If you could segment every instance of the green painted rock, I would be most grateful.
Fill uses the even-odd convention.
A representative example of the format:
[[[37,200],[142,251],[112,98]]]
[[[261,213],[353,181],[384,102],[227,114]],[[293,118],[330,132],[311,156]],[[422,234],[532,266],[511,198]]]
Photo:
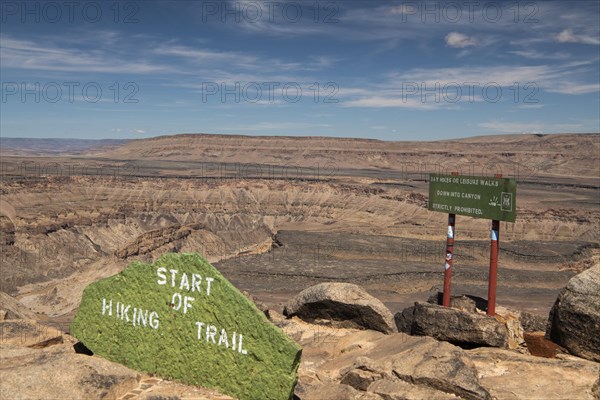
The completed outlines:
[[[71,326],[71,333],[94,353],[132,368],[190,384],[217,388],[224,393],[243,399],[291,399],[297,379],[297,370],[300,362],[301,348],[268,320],[261,312],[211,265],[197,254],[171,254],[164,255],[152,265],[135,261],[119,274],[91,284],[85,289],[80,307]]]

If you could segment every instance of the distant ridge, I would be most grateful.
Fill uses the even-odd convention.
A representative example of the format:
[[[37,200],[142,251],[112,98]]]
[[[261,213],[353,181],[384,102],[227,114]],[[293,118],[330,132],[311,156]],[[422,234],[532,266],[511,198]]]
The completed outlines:
[[[0,137],[0,148],[3,152],[12,151],[30,154],[50,154],[54,155],[61,154],[77,154],[92,150],[112,148],[126,144],[129,140],[125,139],[76,139],[54,138],[24,138]]]

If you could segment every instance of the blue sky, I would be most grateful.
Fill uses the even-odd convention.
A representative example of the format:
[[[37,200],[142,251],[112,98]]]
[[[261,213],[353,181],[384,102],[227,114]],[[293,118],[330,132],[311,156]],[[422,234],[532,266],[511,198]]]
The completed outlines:
[[[596,1],[453,2],[375,1],[117,1],[83,1],[74,2],[6,1],[1,2],[0,68],[2,85],[1,133],[6,137],[138,138],[169,134],[198,132],[256,135],[309,135],[374,138],[389,140],[428,140],[511,133],[600,132],[600,3]]]

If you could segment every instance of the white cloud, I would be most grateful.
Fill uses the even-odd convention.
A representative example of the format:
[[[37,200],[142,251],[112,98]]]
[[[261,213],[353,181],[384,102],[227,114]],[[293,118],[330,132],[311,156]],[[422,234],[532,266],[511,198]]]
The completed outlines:
[[[572,62],[561,64],[529,66],[500,65],[496,66],[463,67],[420,69],[414,69],[404,73],[395,73],[390,75],[392,85],[399,87],[401,82],[415,82],[419,84],[424,84],[428,87],[433,87],[437,84],[441,86],[454,84],[477,83],[480,88],[487,84],[494,84],[503,87],[513,87],[516,82],[521,87],[527,84],[537,85],[541,89],[550,92],[566,94],[581,94],[598,92],[599,86],[598,82],[588,82],[582,81],[582,76],[586,76],[586,72],[590,72],[595,69],[588,61],[582,62]]]
[[[130,133],[141,134],[147,133],[145,132],[147,131],[140,129],[134,129],[130,130]]]
[[[600,38],[588,35],[582,34],[578,35],[573,32],[572,29],[565,29],[555,36],[555,41],[562,43],[577,43],[595,45],[600,45]]]
[[[387,96],[368,96],[362,98],[343,102],[343,106],[348,107],[382,108],[402,108],[413,109],[428,110],[437,109],[444,106],[450,105],[442,102],[426,102],[415,98]]]
[[[477,46],[479,42],[476,38],[467,36],[467,35],[457,32],[451,32],[446,35],[445,39],[448,46],[455,48],[464,48],[472,46]]]
[[[592,81],[586,82],[584,78],[594,68],[594,64],[589,62],[570,62],[561,64],[529,66],[502,65],[494,66],[439,68],[419,68],[400,73],[391,73],[381,82],[364,87],[340,88],[338,93],[342,107],[387,108],[400,108],[422,110],[455,109],[466,103],[489,101],[485,96],[495,98],[500,93],[500,100],[514,101],[515,91],[518,90],[520,102],[528,105],[522,108],[536,109],[544,106],[532,101],[541,99],[540,91],[576,95],[600,92],[600,84]]]
[[[126,60],[111,53],[96,50],[90,51],[79,50],[70,48],[61,48],[46,43],[15,39],[3,35],[0,39],[0,56],[4,67],[53,71],[112,73],[126,71],[130,73],[142,73],[173,72],[173,67],[137,60]]]
[[[545,59],[560,60],[564,60],[568,59],[572,57],[569,53],[564,53],[560,52],[554,53],[546,53],[540,52],[536,50],[524,50],[520,51],[510,51],[510,53],[530,59]]]

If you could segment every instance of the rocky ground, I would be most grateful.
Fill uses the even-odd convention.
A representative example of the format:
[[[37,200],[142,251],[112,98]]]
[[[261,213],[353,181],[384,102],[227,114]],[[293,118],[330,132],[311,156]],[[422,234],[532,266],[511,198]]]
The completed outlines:
[[[307,311],[294,310],[299,315],[287,318],[273,310],[267,312],[272,321],[304,348],[295,393],[296,400],[397,399],[599,399],[600,363],[569,355],[563,348],[554,358],[537,357],[529,354],[528,348],[522,345],[513,348],[476,347],[470,350],[426,336],[413,336],[403,333],[385,332],[369,329],[369,324],[377,324],[377,313],[391,313],[357,286],[355,294],[343,286],[337,289],[315,288],[310,294],[290,301],[287,307],[335,298],[351,307],[361,304],[362,315],[370,315],[365,326],[345,329],[327,318],[306,323]],[[27,308],[5,294],[0,305],[10,319],[1,321],[0,363],[0,397],[9,399],[52,398],[78,399],[87,398],[165,400],[232,399],[214,390],[181,384],[138,372],[91,354],[74,337],[27,318]],[[476,325],[471,325],[471,334],[465,328],[461,335],[472,335]],[[451,313],[468,313],[453,308],[445,310]],[[496,319],[480,316],[489,324]],[[333,313],[340,312],[340,306]],[[373,309],[371,314],[365,308]]]
[[[28,150],[3,147],[0,187],[0,248],[2,255],[1,290],[22,303],[30,317],[59,329],[65,338],[86,284],[119,272],[133,259],[154,260],[166,251],[199,252],[216,265],[229,280],[280,314],[287,300],[311,285],[333,281],[359,284],[395,313],[418,301],[423,301],[441,288],[447,216],[427,211],[427,173],[460,171],[464,174],[500,174],[518,179],[517,223],[502,223],[498,299],[500,305],[546,317],[562,288],[577,273],[598,262],[600,226],[600,134],[587,135],[519,135],[427,143],[386,142],[352,139],[298,138],[257,138],[186,135],[134,141],[70,153],[43,152],[44,146]],[[487,273],[489,254],[489,221],[457,217],[456,257],[452,293],[487,297]],[[523,365],[527,362],[479,350],[468,350],[474,364],[482,366],[486,357],[501,365]],[[503,374],[492,368],[480,377],[483,382],[504,382]],[[314,341],[314,354],[325,351],[319,341]],[[14,349],[15,360],[31,357]],[[349,330],[339,334],[363,335]]]

